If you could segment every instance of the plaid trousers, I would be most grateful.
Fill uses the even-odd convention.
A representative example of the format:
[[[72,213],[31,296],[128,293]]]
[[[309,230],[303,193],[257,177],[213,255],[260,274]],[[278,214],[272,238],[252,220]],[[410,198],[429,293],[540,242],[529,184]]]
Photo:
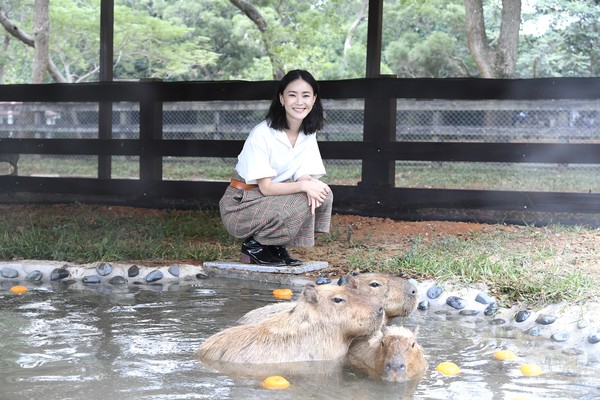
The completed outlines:
[[[226,229],[231,235],[239,239],[246,238],[252,236],[260,243],[266,245],[284,245],[294,247],[314,247],[314,232],[329,232],[332,212],[333,195],[331,191],[323,204],[315,210],[315,215],[312,216],[306,193],[297,193],[286,195],[264,196],[257,187],[248,191],[228,186],[219,203],[221,218]]]

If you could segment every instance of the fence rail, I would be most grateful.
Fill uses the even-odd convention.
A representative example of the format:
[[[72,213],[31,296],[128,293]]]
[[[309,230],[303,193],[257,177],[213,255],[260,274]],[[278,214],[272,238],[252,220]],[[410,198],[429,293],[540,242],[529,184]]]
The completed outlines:
[[[330,112],[329,131],[325,130],[320,140],[321,153],[326,160],[361,160],[361,178],[357,185],[333,185],[336,211],[405,219],[438,218],[442,219],[542,223],[550,221],[591,221],[600,211],[600,194],[590,192],[578,193],[395,187],[396,163],[405,161],[440,162],[584,164],[600,166],[600,78],[579,78],[508,80],[448,79],[401,79],[382,77],[354,80],[321,82],[321,94]],[[223,119],[224,112],[254,110],[270,98],[277,82],[168,82],[142,81],[82,84],[0,85],[0,162],[20,154],[89,155],[98,157],[97,178],[20,176],[12,175],[0,176],[0,201],[87,201],[152,206],[192,207],[201,204],[216,204],[228,182],[173,180],[162,179],[164,157],[236,157],[243,143],[243,137],[229,139],[215,134],[236,130],[244,133],[257,121],[251,117],[241,123]],[[113,156],[139,156],[139,177],[135,179],[111,179],[111,160]],[[201,123],[184,112],[211,113],[211,123]],[[18,113],[35,115],[28,124],[15,124]],[[361,137],[349,139],[339,135],[350,130],[358,132]],[[83,123],[78,118],[92,111],[92,123]],[[173,116],[192,120],[177,124]],[[359,116],[359,120],[345,121],[347,115]],[[8,110],[13,110],[8,124]],[[69,118],[77,124],[65,123]]]

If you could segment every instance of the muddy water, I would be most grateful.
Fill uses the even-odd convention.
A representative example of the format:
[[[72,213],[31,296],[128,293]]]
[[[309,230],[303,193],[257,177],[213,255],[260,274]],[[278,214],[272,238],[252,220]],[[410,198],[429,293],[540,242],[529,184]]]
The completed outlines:
[[[91,400],[150,399],[447,399],[600,399],[600,361],[578,350],[556,347],[549,340],[527,337],[517,330],[490,325],[485,317],[458,317],[451,313],[416,311],[412,317],[391,321],[419,327],[418,336],[431,367],[416,387],[375,381],[347,370],[326,365],[313,365],[306,373],[287,376],[293,385],[285,391],[265,390],[260,385],[262,370],[258,367],[242,372],[216,370],[197,361],[193,354],[205,338],[231,324],[245,312],[273,301],[271,292],[276,286],[272,284],[213,278],[188,285],[175,284],[160,286],[127,285],[119,288],[106,285],[84,287],[47,284],[32,288],[24,295],[11,295],[4,286],[0,291],[0,399],[87,399]],[[459,375],[448,378],[433,369],[442,361],[452,361],[462,369]],[[524,363],[538,363],[546,373],[537,377],[524,376],[518,368]],[[492,354],[500,348],[512,349],[519,357],[510,361],[496,361]]]

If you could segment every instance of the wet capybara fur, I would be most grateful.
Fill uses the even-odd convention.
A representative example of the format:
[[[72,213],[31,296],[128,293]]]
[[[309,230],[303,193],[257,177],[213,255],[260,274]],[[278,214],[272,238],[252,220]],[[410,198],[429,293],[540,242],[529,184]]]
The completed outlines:
[[[391,319],[397,317],[404,317],[409,315],[416,309],[418,300],[418,292],[416,286],[406,279],[389,274],[379,273],[366,273],[353,276],[359,290],[376,298],[380,299],[385,310],[386,319]],[[295,306],[295,302],[280,302],[267,305],[250,311],[240,318],[237,322],[241,324],[252,323],[258,322],[274,314],[281,312],[287,312]],[[347,281],[348,277],[343,277],[338,281],[338,285],[343,285]]]
[[[350,344],[355,338],[372,336],[382,327],[384,312],[380,301],[357,290],[355,284],[340,286],[307,284],[295,307],[288,312],[277,313],[259,322],[230,327],[211,336],[202,344],[196,354],[202,360],[212,360],[236,363],[259,364],[327,360],[333,360],[346,356]]]
[[[422,347],[416,342],[416,333],[402,326],[383,326],[381,332],[368,339],[358,339],[351,344],[347,357],[347,362],[349,366],[365,372],[372,378],[393,382],[401,382],[421,378],[428,366],[424,356]]]

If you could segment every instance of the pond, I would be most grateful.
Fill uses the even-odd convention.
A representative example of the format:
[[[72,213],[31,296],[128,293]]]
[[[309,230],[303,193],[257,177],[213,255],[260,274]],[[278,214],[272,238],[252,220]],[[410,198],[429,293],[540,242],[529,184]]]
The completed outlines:
[[[406,399],[600,399],[600,362],[595,356],[555,346],[549,339],[528,336],[515,328],[491,325],[486,317],[458,317],[455,313],[417,310],[411,317],[394,319],[392,323],[418,327],[418,338],[425,351],[429,369],[414,391],[404,384],[377,381],[345,369],[289,377],[292,386],[284,391],[263,389],[260,379],[236,377],[215,370],[199,362],[193,355],[205,338],[232,324],[247,311],[275,301],[271,292],[280,285],[254,281],[220,278],[211,278],[188,284],[129,285],[45,283],[31,287],[24,295],[12,295],[5,284],[0,289],[0,399],[112,399]],[[441,361],[452,361],[462,369],[459,375],[443,376],[434,369]],[[523,375],[519,368],[524,363],[540,364],[545,374],[536,377]],[[514,350],[518,357],[509,361],[497,361],[492,354],[503,348]],[[302,287],[294,287],[294,293],[300,293]]]

